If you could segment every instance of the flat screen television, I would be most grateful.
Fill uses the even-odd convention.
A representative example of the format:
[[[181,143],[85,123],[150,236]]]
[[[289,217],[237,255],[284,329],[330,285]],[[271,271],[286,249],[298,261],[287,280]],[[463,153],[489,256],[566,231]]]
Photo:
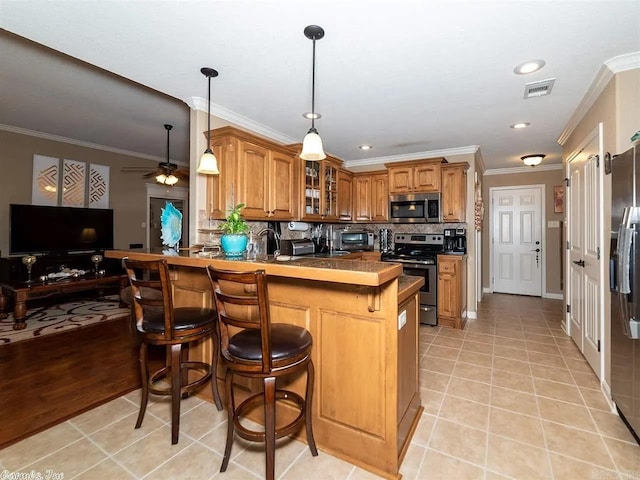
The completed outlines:
[[[44,254],[59,255],[108,249],[112,249],[114,241],[113,214],[113,209],[102,209],[10,204],[10,254]]]

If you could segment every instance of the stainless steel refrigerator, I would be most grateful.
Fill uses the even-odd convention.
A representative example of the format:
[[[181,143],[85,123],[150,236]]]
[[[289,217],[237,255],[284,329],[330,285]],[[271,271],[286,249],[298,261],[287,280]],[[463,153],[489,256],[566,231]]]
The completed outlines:
[[[612,191],[610,269],[611,311],[611,387],[612,397],[620,413],[636,435],[636,441],[640,432],[640,234],[640,145],[611,159]]]

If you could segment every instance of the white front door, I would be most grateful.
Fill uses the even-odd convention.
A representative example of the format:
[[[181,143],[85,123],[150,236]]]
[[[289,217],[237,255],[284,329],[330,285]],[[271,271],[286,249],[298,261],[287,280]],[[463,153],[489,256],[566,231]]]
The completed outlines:
[[[601,193],[599,159],[599,136],[597,135],[576,155],[570,159],[569,168],[570,185],[569,190],[569,245],[570,249],[569,277],[570,335],[599,378],[601,371],[601,358],[600,351],[601,333],[602,273],[601,230],[600,197]]]
[[[538,296],[542,296],[542,260],[542,187],[538,186],[528,187],[508,187],[492,189],[492,213],[491,217],[492,227],[492,264],[493,292]]]

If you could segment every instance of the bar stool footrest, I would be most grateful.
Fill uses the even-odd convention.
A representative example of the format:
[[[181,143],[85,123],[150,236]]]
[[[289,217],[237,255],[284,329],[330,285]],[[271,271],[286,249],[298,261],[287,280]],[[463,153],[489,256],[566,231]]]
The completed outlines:
[[[250,396],[237,406],[233,416],[234,425],[236,433],[245,440],[263,442],[265,441],[265,432],[252,430],[249,429],[240,424],[240,418],[244,417],[244,414],[258,406],[263,406],[265,402],[264,397],[264,393],[260,392]],[[276,390],[275,394],[276,406],[279,400],[285,400],[293,402],[299,410],[299,412],[295,419],[285,425],[280,427],[276,425],[275,439],[277,439],[288,436],[297,431],[305,419],[304,411],[305,401],[301,396],[294,392],[286,390]]]
[[[190,361],[181,363],[181,370],[188,369],[186,370],[200,372],[202,375],[191,382],[181,386],[181,394],[190,393],[202,387],[212,377],[212,368],[208,363],[202,362],[194,362]],[[170,367],[166,366],[154,372],[149,378],[148,385],[149,392],[156,395],[168,396],[172,395],[170,383],[162,387],[158,386],[157,382],[166,378],[170,373]]]

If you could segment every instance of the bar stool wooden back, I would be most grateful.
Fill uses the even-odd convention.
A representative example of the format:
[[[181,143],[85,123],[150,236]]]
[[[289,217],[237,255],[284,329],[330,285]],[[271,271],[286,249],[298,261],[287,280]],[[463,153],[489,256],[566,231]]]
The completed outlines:
[[[214,309],[193,307],[174,307],[169,270],[166,260],[141,261],[126,259],[123,262],[131,287],[132,313],[141,340],[139,356],[142,392],[140,409],[135,428],[141,428],[150,394],[171,396],[172,427],[171,444],[178,444],[180,413],[180,400],[201,388],[210,380],[214,400],[219,411],[223,409],[217,386],[215,373],[218,359],[216,325],[216,313]],[[189,343],[210,337],[213,343],[211,363],[188,361]],[[166,363],[164,367],[150,374],[148,362],[148,345],[166,346]],[[166,380],[165,385],[158,384],[162,380]]]
[[[275,440],[294,433],[305,423],[307,442],[313,457],[318,455],[313,434],[311,416],[314,376],[314,369],[311,357],[312,335],[302,327],[281,323],[271,323],[266,274],[264,270],[252,272],[234,272],[218,270],[208,265],[207,271],[212,284],[217,310],[221,361],[226,370],[225,383],[228,419],[227,443],[220,472],[226,471],[230,457],[235,432],[245,440],[266,442],[266,479],[274,479]],[[263,391],[251,395],[236,407],[233,388],[234,375],[262,379]],[[293,374],[305,370],[307,374],[305,398],[295,392],[276,389],[276,379],[286,375]],[[253,431],[241,425],[240,419],[259,404],[263,404],[265,431]],[[276,426],[276,404],[280,399],[299,409],[297,416],[286,425]]]

